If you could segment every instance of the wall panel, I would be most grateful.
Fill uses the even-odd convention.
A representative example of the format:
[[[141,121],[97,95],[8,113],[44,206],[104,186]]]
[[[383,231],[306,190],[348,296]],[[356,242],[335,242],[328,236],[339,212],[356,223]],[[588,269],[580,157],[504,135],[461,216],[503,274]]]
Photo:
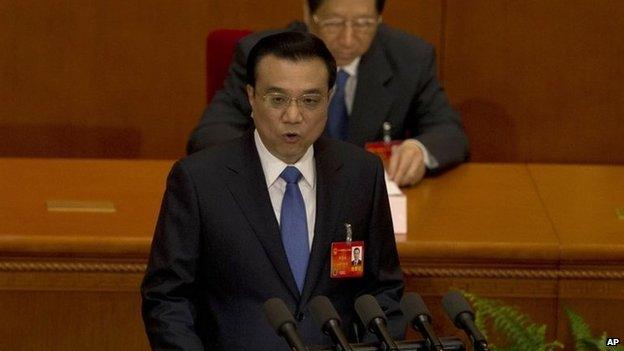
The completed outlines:
[[[393,0],[391,1],[386,1],[383,17],[384,22],[412,34],[418,35],[428,42],[434,45],[438,50],[438,55],[441,55],[442,26],[443,10],[442,1],[436,0]]]
[[[222,27],[259,29],[280,26],[300,17],[302,3],[298,1],[190,0],[175,2],[162,0],[125,2],[116,0],[62,1],[0,0],[0,155],[15,156],[174,158],[183,155],[186,138],[199,118],[204,107],[204,39],[209,30]],[[616,0],[559,0],[541,1],[477,0],[468,2],[441,0],[389,0],[383,17],[385,22],[421,36],[436,46],[440,63],[439,69],[453,105],[462,113],[471,142],[473,161],[583,162],[624,163],[624,91],[620,82],[624,79],[624,36],[624,3]]]
[[[545,1],[478,0],[474,1],[447,1],[445,36],[445,58],[446,86],[454,103],[462,113],[471,142],[473,160],[508,161],[624,163],[624,90],[621,83],[624,77],[624,3],[620,1],[553,0]]]
[[[1,100],[5,101],[0,108],[0,152],[9,155],[124,157],[176,157],[182,155],[186,137],[198,118],[203,107],[204,38],[209,29],[216,25],[216,18],[224,16],[214,11],[220,7],[215,1],[133,1],[65,1],[4,1],[5,14],[11,21],[3,22],[0,59],[3,69]],[[16,147],[16,140],[25,140],[26,147]],[[115,151],[120,143],[127,145],[120,151]]]
[[[186,139],[204,109],[204,43],[206,34],[213,28],[242,28],[259,29],[284,25],[294,19],[300,18],[302,1],[191,0],[183,1],[100,1],[32,1],[0,0],[0,140],[0,156],[17,156],[172,158],[183,156]],[[425,32],[428,40],[438,42],[439,26],[435,27],[440,14],[438,2],[433,0],[414,2],[404,0],[388,6],[387,22],[396,22],[411,32]]]

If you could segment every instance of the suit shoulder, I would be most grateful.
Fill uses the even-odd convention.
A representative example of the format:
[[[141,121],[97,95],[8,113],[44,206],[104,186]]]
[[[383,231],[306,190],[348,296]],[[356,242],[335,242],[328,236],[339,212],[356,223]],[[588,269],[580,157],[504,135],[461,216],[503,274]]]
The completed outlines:
[[[235,139],[221,144],[214,145],[198,151],[178,160],[178,165],[186,170],[192,175],[201,174],[208,174],[217,169],[222,165],[225,165],[232,156],[236,154],[240,148],[240,142],[239,137]]]
[[[325,152],[329,153],[341,160],[343,163],[357,166],[361,166],[373,168],[381,164],[381,159],[373,153],[367,151],[363,148],[354,144],[338,140],[327,138],[322,138],[321,143],[325,144]]]
[[[418,36],[410,34],[401,30],[382,24],[379,28],[377,42],[382,46],[387,55],[393,58],[404,60],[418,60],[427,59],[434,54],[434,46]]]
[[[408,49],[425,50],[432,49],[433,45],[416,35],[410,34],[402,30],[383,24],[379,28],[379,37],[384,44],[388,47],[405,49],[407,47]]]

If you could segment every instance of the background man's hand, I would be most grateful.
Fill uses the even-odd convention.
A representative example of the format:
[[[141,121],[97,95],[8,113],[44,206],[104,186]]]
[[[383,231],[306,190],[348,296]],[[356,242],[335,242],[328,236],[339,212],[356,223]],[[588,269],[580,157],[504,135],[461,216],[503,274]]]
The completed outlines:
[[[391,179],[400,186],[410,186],[416,184],[423,178],[426,169],[425,165],[423,152],[416,142],[410,139],[406,140],[398,146],[393,147],[389,165],[388,173]]]

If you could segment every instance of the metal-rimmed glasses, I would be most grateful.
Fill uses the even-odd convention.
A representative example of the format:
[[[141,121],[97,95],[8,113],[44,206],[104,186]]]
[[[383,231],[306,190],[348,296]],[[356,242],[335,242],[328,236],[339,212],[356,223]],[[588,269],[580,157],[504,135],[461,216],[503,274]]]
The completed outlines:
[[[265,107],[279,111],[285,111],[290,105],[292,101],[295,101],[300,111],[317,112],[323,104],[324,100],[326,99],[326,95],[318,93],[308,93],[295,97],[279,92],[270,92],[262,96]]]
[[[372,17],[370,16],[348,19],[337,17],[322,19],[315,15],[312,17],[315,23],[324,31],[330,34],[336,34],[340,32],[349,25],[355,32],[362,33],[367,33],[371,31],[380,24],[382,20],[381,16]]]

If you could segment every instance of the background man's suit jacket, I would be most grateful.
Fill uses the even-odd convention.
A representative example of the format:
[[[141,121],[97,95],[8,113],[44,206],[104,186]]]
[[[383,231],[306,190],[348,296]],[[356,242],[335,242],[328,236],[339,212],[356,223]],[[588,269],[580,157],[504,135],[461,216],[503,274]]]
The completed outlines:
[[[382,123],[389,120],[393,127],[392,139],[417,138],[438,161],[440,170],[464,161],[467,157],[468,143],[458,115],[451,107],[446,96],[437,79],[435,55],[433,47],[419,38],[382,24],[368,51],[362,56],[359,66],[356,92],[349,124],[348,141],[361,146],[367,141],[382,140]],[[295,22],[285,29],[254,33],[242,39],[238,44],[223,89],[217,92],[190,138],[187,147],[189,153],[239,136],[254,125],[250,117],[251,109],[245,93],[246,70],[245,66],[248,53],[258,40],[268,35],[284,30],[307,31],[306,25],[300,22]]]
[[[298,328],[305,342],[312,344],[328,344],[329,340],[322,334],[309,315],[308,302],[315,295],[325,295],[332,301],[347,327],[355,321],[354,299],[365,293],[374,294],[393,321],[391,325],[394,335],[402,335],[405,326],[400,323],[399,301],[403,287],[381,162],[378,158],[350,144],[321,137],[314,145],[317,176],[317,209],[314,239],[304,289],[299,293],[289,267],[252,133],[247,133],[242,138],[198,152],[176,163],[169,176],[154,238],[148,267],[142,286],[143,316],[148,336],[154,349],[215,350],[288,350],[287,344],[271,329],[262,311],[262,304],[271,297],[281,297],[298,320]],[[330,246],[333,241],[345,241],[344,222],[352,224],[354,239],[365,241],[365,277],[356,279],[330,279]]]

